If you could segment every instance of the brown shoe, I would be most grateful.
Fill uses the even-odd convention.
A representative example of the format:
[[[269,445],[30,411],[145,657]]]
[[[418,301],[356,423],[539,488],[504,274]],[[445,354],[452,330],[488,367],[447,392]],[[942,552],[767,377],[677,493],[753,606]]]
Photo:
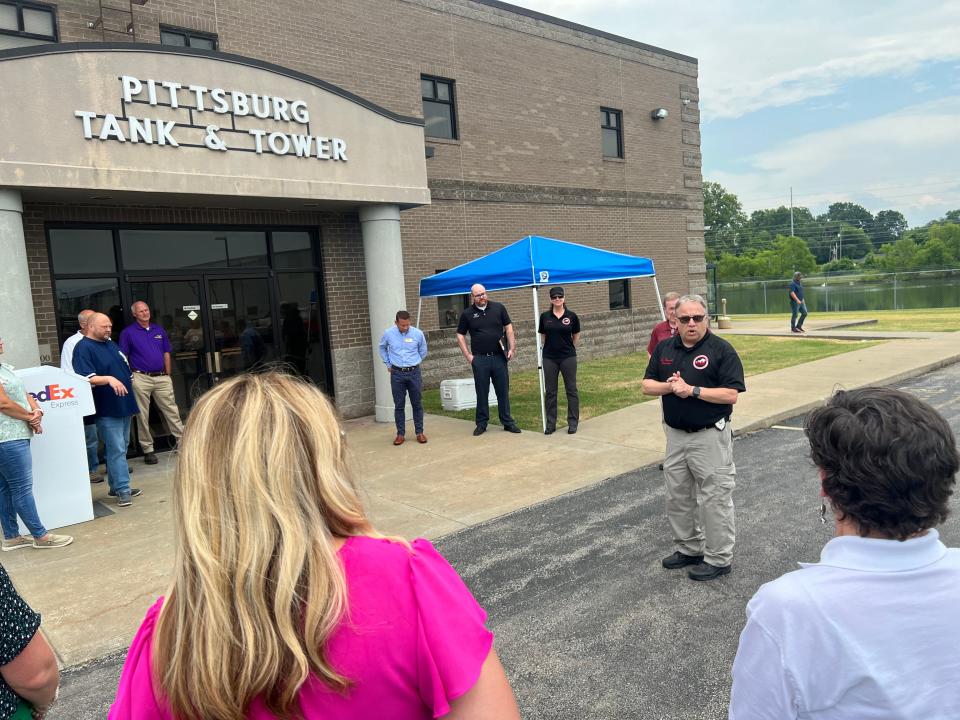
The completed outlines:
[[[404,435],[400,434],[397,434],[396,438],[394,439],[393,444],[394,446],[398,446],[403,444],[405,440]]]
[[[427,438],[424,433],[418,433],[416,436],[418,443],[423,444],[427,443]]]

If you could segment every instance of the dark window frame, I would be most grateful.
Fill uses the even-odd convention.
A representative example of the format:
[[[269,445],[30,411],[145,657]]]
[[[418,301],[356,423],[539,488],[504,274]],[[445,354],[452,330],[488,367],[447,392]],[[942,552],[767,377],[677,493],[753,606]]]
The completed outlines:
[[[212,41],[213,45],[213,51],[219,51],[219,39],[217,34],[200,31],[187,28],[160,24],[160,43],[169,47],[172,45],[163,42],[163,33],[179,35],[183,37],[185,41],[185,47],[192,47],[191,42],[191,38],[197,38]],[[203,50],[208,48],[199,48]]]
[[[14,6],[17,11],[18,30],[12,30],[0,28],[0,35],[20,37],[58,43],[59,39],[59,32],[57,12],[57,6],[26,0],[0,0],[0,5]],[[52,19],[53,31],[52,36],[26,32],[24,26],[23,12],[25,8],[49,13]]]
[[[604,158],[624,159],[625,155],[624,149],[623,128],[623,111],[616,109],[605,107],[601,107],[601,151]],[[605,130],[611,130],[615,132],[617,140],[617,155],[608,155],[604,152],[602,138]],[[611,118],[615,118],[615,123],[611,123]]]
[[[450,110],[451,137],[426,135],[424,136],[444,140],[459,140],[459,131],[457,117],[455,87],[455,80],[436,76],[421,74],[420,78],[421,84],[421,100],[422,104],[429,102],[439,105],[449,106]],[[449,100],[445,100],[439,99],[439,94],[436,87],[438,83],[445,84],[448,88]],[[431,82],[433,89],[433,98],[428,98],[423,96],[422,84],[424,81]]]
[[[459,313],[457,319],[451,323],[447,322],[445,317],[441,317],[439,303],[440,297],[438,297],[438,317],[438,327],[442,329],[457,328],[459,321]],[[454,295],[441,297],[460,298],[462,306],[461,311],[466,309],[472,303],[472,296],[469,294]],[[435,274],[446,272],[447,269],[436,269]]]
[[[610,311],[625,310],[629,310],[631,307],[630,282],[628,278],[612,280],[608,282],[608,303]],[[623,293],[623,305],[614,307],[613,298],[615,283],[622,283]]]

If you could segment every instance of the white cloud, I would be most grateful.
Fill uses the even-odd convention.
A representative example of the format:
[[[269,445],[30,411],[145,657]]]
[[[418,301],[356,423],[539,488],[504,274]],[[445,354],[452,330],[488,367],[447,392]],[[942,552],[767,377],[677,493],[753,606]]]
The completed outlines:
[[[849,200],[862,204],[873,212],[891,208],[901,210],[914,225],[960,206],[960,178],[956,171],[956,145],[960,120],[960,96],[912,106],[896,112],[835,128],[798,136],[772,149],[761,151],[746,159],[748,171],[706,171],[707,179],[719,182],[739,196],[747,211],[788,203],[790,186],[794,187],[794,203],[821,212],[829,202]],[[782,189],[780,198],[771,194],[770,188]]]

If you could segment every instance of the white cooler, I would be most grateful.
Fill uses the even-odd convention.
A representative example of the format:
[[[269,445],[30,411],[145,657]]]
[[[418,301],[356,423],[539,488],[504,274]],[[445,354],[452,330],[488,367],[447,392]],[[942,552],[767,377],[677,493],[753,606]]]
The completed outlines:
[[[443,410],[450,411],[456,411],[475,408],[477,403],[474,378],[456,379],[442,381],[440,385],[441,402]],[[491,381],[488,399],[489,405],[493,406],[497,405],[497,400],[492,382]]]

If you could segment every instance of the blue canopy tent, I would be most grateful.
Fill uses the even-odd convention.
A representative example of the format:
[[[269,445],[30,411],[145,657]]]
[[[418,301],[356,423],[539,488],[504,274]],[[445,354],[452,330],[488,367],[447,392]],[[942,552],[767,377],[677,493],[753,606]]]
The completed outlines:
[[[527,236],[497,251],[441,273],[423,278],[420,282],[420,303],[417,314],[418,326],[423,297],[431,297],[468,294],[473,284],[480,283],[489,291],[531,287],[533,295],[534,321],[534,335],[537,339],[537,361],[540,380],[542,421],[545,430],[542,354],[538,332],[539,308],[537,288],[544,285],[564,285],[640,277],[652,277],[661,316],[663,311],[653,263],[650,259],[602,250],[574,243],[538,236]]]

